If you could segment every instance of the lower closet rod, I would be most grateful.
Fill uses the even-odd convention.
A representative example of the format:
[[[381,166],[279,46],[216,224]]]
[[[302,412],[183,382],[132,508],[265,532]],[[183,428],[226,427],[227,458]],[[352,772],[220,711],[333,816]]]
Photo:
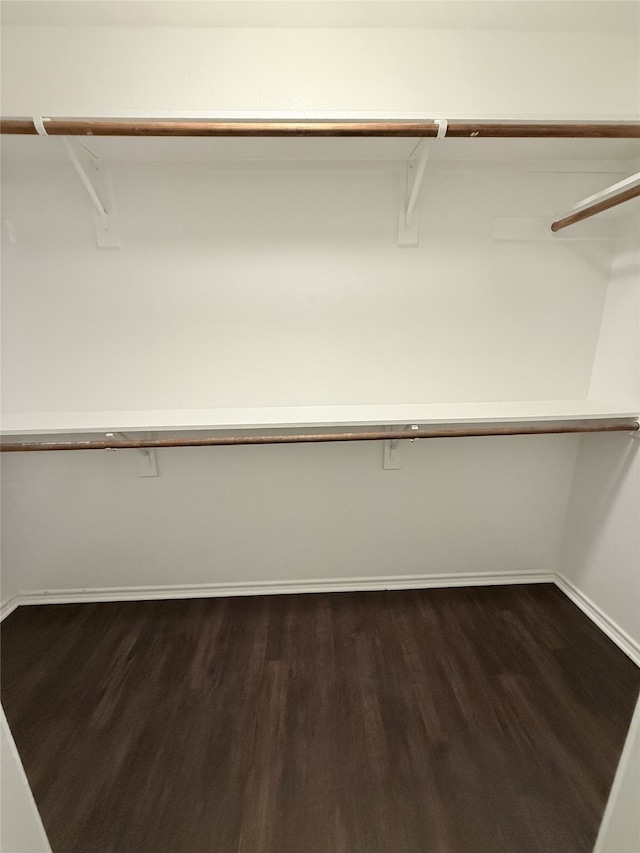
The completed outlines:
[[[2,443],[1,452],[60,451],[79,450],[100,450],[245,445],[336,442],[343,441],[372,441],[491,436],[553,434],[628,431],[640,430],[640,424],[636,421],[608,420],[582,424],[555,424],[526,426],[484,427],[472,427],[461,429],[441,429],[433,430],[421,429],[315,434],[289,434],[222,436],[191,438],[134,439],[67,442]]]

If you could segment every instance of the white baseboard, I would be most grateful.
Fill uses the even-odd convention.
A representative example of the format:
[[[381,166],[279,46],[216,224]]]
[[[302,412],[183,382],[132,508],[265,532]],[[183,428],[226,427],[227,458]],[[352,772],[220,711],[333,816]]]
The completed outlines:
[[[556,584],[567,596],[574,603],[623,651],[627,654],[636,665],[640,666],[640,644],[619,626],[598,606],[578,589],[574,584],[561,574],[557,573],[554,580]]]
[[[550,583],[554,581],[554,573],[532,571],[525,573],[460,573],[352,578],[310,579],[306,580],[229,582],[193,585],[87,588],[30,591],[14,597],[1,607],[0,615],[2,619],[20,605],[171,599],[327,592],[366,591],[392,589],[413,589],[539,583]]]
[[[0,621],[21,605],[52,604],[141,600],[152,600],[304,593],[441,588],[538,583],[554,583],[614,642],[640,667],[640,644],[633,639],[566,578],[562,574],[540,571],[532,571],[524,573],[495,572],[418,575],[271,581],[252,581],[186,585],[60,589],[30,591],[14,596],[0,606]]]
[[[8,599],[0,604],[0,622],[3,620],[12,612],[22,603],[22,596],[17,595]]]

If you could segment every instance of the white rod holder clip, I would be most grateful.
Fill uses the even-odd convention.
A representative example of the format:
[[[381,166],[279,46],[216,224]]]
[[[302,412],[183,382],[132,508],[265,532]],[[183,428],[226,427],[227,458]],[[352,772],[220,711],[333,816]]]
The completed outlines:
[[[43,136],[49,136],[44,123],[46,121],[50,121],[50,118],[44,118],[41,116],[33,116],[32,119],[35,129],[38,135]]]
[[[437,135],[436,136],[436,140],[440,140],[445,138],[447,134],[448,128],[448,121],[445,119],[437,119],[433,121],[438,127]]]

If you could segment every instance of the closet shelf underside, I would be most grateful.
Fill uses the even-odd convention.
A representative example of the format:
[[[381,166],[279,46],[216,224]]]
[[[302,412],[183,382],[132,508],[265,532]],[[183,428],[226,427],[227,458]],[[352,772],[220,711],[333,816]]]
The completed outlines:
[[[424,424],[466,425],[500,423],[508,424],[624,418],[637,418],[638,408],[582,399],[574,400],[409,404],[373,405],[299,406],[206,409],[26,413],[5,413],[2,418],[2,433],[6,435],[34,435],[128,431],[229,430],[281,429]]]

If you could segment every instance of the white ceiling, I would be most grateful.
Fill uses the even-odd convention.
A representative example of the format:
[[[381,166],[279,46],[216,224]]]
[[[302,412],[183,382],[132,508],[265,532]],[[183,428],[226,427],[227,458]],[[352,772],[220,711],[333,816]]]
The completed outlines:
[[[640,4],[635,0],[2,0],[1,11],[3,25],[116,26],[252,27],[348,27],[371,28],[490,29],[494,30],[595,31],[640,32]]]

